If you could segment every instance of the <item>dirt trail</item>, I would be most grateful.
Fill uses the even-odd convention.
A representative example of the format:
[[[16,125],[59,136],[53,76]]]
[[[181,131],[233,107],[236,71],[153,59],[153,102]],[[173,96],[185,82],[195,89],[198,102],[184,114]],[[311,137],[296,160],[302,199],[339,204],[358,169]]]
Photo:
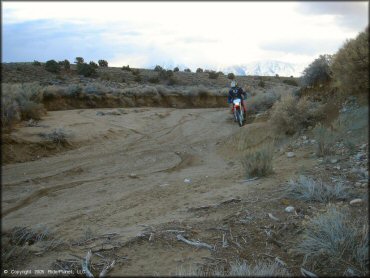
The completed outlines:
[[[286,161],[285,155],[276,157],[276,173],[273,177],[255,181],[247,185],[240,181],[244,178],[240,170],[240,163],[224,156],[221,147],[230,135],[238,131],[239,127],[231,119],[225,108],[196,109],[142,108],[140,109],[125,109],[125,114],[98,116],[97,111],[112,111],[112,109],[92,109],[49,112],[49,116],[41,122],[44,127],[23,128],[14,133],[15,137],[30,141],[37,140],[37,132],[61,125],[73,134],[71,142],[82,147],[33,161],[2,166],[2,224],[3,232],[17,226],[34,226],[41,223],[53,230],[59,237],[72,240],[83,236],[87,228],[92,229],[96,234],[119,233],[120,240],[124,241],[136,236],[147,225],[157,225],[174,222],[189,223],[219,220],[226,211],[214,214],[195,216],[188,209],[217,203],[234,198],[251,199],[262,195],[265,189],[275,187],[287,179],[301,164],[312,163],[298,153],[296,159]],[[136,262],[123,269],[116,268],[113,273],[153,275],[154,273],[169,274],[182,262],[187,262],[204,257],[210,252],[182,246],[181,253],[173,249],[167,252],[163,246],[140,249],[131,253]],[[30,266],[49,264],[61,254],[56,252],[46,257],[32,259]],[[171,257],[175,259],[167,261],[164,268],[163,262]],[[162,260],[162,267],[158,264]]]

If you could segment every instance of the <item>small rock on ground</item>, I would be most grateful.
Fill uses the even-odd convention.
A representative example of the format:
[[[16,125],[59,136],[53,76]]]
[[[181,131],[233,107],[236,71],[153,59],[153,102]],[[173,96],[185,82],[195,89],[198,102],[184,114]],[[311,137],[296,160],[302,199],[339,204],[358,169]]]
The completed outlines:
[[[295,153],[293,152],[287,152],[286,154],[288,158],[290,158],[295,157]]]

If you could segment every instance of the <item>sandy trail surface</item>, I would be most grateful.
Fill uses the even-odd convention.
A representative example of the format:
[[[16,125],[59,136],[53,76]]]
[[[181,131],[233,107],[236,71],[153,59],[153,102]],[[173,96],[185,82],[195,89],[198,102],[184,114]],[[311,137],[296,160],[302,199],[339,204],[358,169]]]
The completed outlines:
[[[98,111],[109,112],[115,109],[93,109],[50,112],[41,122],[41,127],[20,128],[13,136],[32,141],[41,140],[37,135],[40,131],[62,126],[71,136],[71,143],[80,147],[33,161],[2,166],[2,227],[4,232],[16,226],[32,226],[43,224],[52,230],[54,235],[65,240],[75,240],[84,236],[88,228],[97,235],[119,233],[119,242],[125,242],[135,237],[146,227],[179,223],[193,227],[209,221],[218,221],[230,211],[222,210],[204,215],[194,215],[191,208],[220,203],[232,199],[252,199],[284,180],[284,175],[264,179],[263,184],[258,180],[247,186],[243,183],[240,163],[225,155],[224,143],[230,135],[240,130],[238,125],[232,121],[227,109],[223,108],[201,109],[141,108],[121,110],[120,115],[99,115]],[[174,274],[183,263],[191,263],[205,258],[211,251],[204,249],[198,249],[181,243],[175,248],[159,242],[155,242],[148,246],[137,245],[120,249],[120,255],[129,257],[130,262],[113,268],[112,275],[133,275]],[[84,257],[87,249],[72,249],[64,251],[53,251],[47,255],[30,259],[28,266],[46,269],[55,259],[74,253]],[[283,167],[285,172],[290,174],[300,166],[292,160],[291,165],[279,163],[277,167]]]

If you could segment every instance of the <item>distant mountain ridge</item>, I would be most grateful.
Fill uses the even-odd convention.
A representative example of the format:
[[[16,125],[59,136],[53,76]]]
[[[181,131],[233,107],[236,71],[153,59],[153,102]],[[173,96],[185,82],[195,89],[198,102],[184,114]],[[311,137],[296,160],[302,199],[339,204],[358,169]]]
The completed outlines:
[[[297,77],[300,76],[304,66],[300,65],[278,61],[270,60],[268,61],[258,61],[245,64],[238,65],[221,68],[218,69],[218,71],[222,71],[226,74],[230,73],[234,73],[236,75],[243,75],[264,76],[274,76],[277,74],[280,76],[293,76]]]
[[[264,61],[257,61],[249,63],[242,64],[225,67],[220,67],[216,68],[217,71],[221,71],[225,74],[232,73],[242,76],[248,75],[257,76],[274,76],[277,74],[280,76],[285,76],[287,77],[292,76],[297,77],[301,76],[304,66],[301,64],[294,64],[280,61],[272,60],[266,60]],[[177,64],[171,61],[166,63],[158,64],[163,68],[168,70],[169,69],[173,70],[176,66],[182,71],[188,67],[183,64]],[[153,68],[157,65],[152,65],[151,68]],[[192,69],[193,73],[196,69]],[[208,69],[213,69],[211,67]],[[208,68],[206,67],[204,70]]]

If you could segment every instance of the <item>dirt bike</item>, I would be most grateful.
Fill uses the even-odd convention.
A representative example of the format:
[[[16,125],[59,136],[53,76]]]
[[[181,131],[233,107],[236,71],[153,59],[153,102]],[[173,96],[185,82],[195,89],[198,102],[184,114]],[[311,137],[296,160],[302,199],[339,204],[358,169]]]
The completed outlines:
[[[241,127],[243,126],[244,118],[244,116],[242,106],[241,99],[237,98],[233,100],[233,108],[234,118],[235,120],[239,125]]]

